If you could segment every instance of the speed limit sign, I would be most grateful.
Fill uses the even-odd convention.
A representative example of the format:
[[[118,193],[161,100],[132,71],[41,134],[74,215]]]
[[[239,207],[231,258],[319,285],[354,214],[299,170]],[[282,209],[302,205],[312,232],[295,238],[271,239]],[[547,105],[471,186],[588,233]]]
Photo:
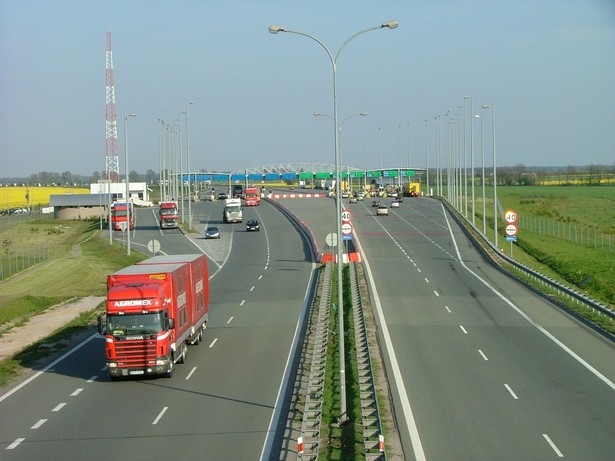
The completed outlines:
[[[346,223],[351,221],[352,217],[352,214],[350,210],[343,210],[341,213],[341,218],[342,222]]]
[[[504,217],[505,221],[510,224],[514,224],[517,220],[518,219],[518,215],[516,211],[512,210],[506,210]]]

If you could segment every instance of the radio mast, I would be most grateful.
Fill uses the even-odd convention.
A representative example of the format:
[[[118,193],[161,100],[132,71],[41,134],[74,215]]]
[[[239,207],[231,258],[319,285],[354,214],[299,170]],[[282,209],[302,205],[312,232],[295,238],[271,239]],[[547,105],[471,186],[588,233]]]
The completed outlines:
[[[107,31],[106,36],[106,117],[105,121],[106,131],[106,171],[107,179],[115,183],[120,182],[117,127],[114,84],[113,61],[112,56],[111,33]]]

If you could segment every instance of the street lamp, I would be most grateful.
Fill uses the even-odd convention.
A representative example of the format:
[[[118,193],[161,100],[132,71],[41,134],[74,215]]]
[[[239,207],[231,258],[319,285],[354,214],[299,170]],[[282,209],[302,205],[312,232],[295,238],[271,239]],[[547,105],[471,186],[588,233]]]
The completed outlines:
[[[129,178],[128,155],[128,137],[127,122],[129,117],[136,117],[136,113],[129,113],[124,115],[124,131],[125,151],[125,155],[126,195],[125,202],[126,200],[127,218],[127,254],[129,257],[131,253],[130,232],[130,225],[131,211],[129,203]]]
[[[189,132],[189,128],[188,109],[190,105],[194,105],[194,102],[188,102],[186,105],[186,112],[185,110],[186,118],[186,136],[187,158],[188,182],[188,220],[189,230],[192,230],[192,212],[191,203],[192,199],[191,190],[191,176],[190,155]]]
[[[269,32],[273,34],[284,32],[300,35],[314,41],[324,49],[328,56],[332,65],[333,87],[333,107],[335,154],[335,174],[336,184],[335,188],[336,198],[337,252],[338,274],[338,299],[339,331],[340,351],[339,349],[340,367],[340,423],[345,423],[347,418],[346,410],[344,350],[343,310],[342,277],[342,254],[341,245],[342,241],[341,232],[341,212],[342,210],[340,182],[340,157],[339,144],[337,98],[337,61],[341,53],[348,44],[355,38],[360,35],[370,31],[387,28],[394,29],[398,27],[398,22],[393,20],[373,27],[362,30],[350,36],[341,46],[334,57],[329,49],[320,40],[313,36],[303,32],[289,30],[282,27],[273,25],[269,27]]]
[[[471,126],[471,180],[472,212],[472,221],[475,226],[475,190],[474,179],[475,175],[474,168],[474,125],[472,117],[470,120]],[[470,99],[470,114],[473,118],[473,100],[471,96],[464,96],[464,99]]]
[[[497,189],[496,166],[496,126],[495,105],[491,104],[485,104],[481,106],[484,109],[491,109],[492,113],[492,120],[493,162],[493,175],[494,209],[494,243],[496,248],[498,248],[498,244],[497,215]]]
[[[474,115],[474,117],[480,119],[481,127],[480,133],[481,137],[481,148],[482,170],[481,176],[482,196],[482,204],[483,226],[483,235],[486,236],[486,215],[485,178],[484,148],[483,122],[483,118],[479,115]]]

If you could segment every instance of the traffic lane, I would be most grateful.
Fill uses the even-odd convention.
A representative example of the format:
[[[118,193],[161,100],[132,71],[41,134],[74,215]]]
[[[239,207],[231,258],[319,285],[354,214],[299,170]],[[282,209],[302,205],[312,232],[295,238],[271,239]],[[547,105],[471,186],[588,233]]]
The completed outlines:
[[[585,362],[605,376],[610,382],[615,382],[615,343],[608,338],[583,324],[560,308],[554,306],[545,298],[536,295],[535,291],[511,278],[499,271],[494,269],[483,259],[482,255],[478,255],[469,239],[455,223],[452,228],[463,263],[472,271],[492,286],[499,286],[498,291],[508,299],[515,299],[514,307],[521,311],[569,348]],[[491,291],[484,283],[487,290]]]
[[[373,270],[376,279],[380,276],[382,280],[376,282],[380,293],[400,293],[398,292],[412,283],[402,279],[398,280],[394,279],[396,274],[405,273],[402,267],[396,268],[393,261],[395,257],[389,258],[386,257],[386,248],[379,248],[373,253],[378,255],[377,258],[370,258],[369,253],[369,243],[367,244],[361,240],[370,260],[376,260],[378,264],[372,264],[380,269]],[[460,305],[459,310],[465,314],[469,312],[481,311],[481,309],[472,309],[471,298],[460,296],[466,289],[467,281],[460,281],[458,288],[454,288],[455,284],[448,279],[446,282],[441,284],[448,288],[453,294],[448,300],[444,299],[445,304],[441,305],[439,311],[446,317],[449,313],[447,306],[448,303],[452,313],[457,312],[455,302]],[[423,298],[420,298],[418,303],[414,303],[410,308],[414,310],[411,316],[413,325],[419,325],[414,329],[419,330],[432,327],[432,321],[433,313],[431,313],[429,308],[412,308],[418,304],[423,304]],[[410,332],[406,326],[408,322],[396,324],[395,322],[387,320],[393,337],[404,338],[406,342],[420,338],[420,334],[415,331]],[[506,316],[510,309],[500,308],[501,312],[495,312],[500,320],[489,319],[487,314],[486,322],[493,324],[499,329],[506,328],[506,325],[515,325],[519,323],[519,319],[514,317],[507,321],[502,322],[502,315]],[[393,296],[389,299],[385,296],[381,296],[383,308],[393,306],[398,308],[403,305],[403,298],[406,296],[402,293],[401,296]],[[413,347],[403,351],[400,355],[399,351],[397,356],[409,357],[415,349],[420,350],[420,344],[424,343],[429,344],[430,339],[433,343],[436,336],[431,332],[423,341],[419,341],[419,345],[413,344]],[[447,357],[441,357],[435,360],[433,356],[430,360],[420,360],[418,364],[414,364],[408,367],[415,371],[420,370],[420,364],[424,362],[431,363],[446,363],[442,361]],[[452,328],[452,332],[457,330],[458,334],[465,335],[464,330],[461,328],[467,323],[466,329],[472,326],[475,320],[466,322],[465,320],[459,325]],[[429,383],[425,388],[428,394],[434,390],[437,383]],[[452,345],[445,348],[454,351],[459,350],[457,345]],[[423,373],[417,373],[421,376],[430,376],[431,372],[427,370]],[[442,267],[438,267],[436,273],[443,273],[447,270]],[[415,300],[416,298],[412,293],[408,293],[409,299]],[[494,299],[485,303],[490,304],[497,303],[498,299]],[[431,316],[428,320],[425,316],[425,312],[430,312]],[[441,344],[442,339],[438,338],[434,343]],[[520,327],[513,326],[511,331],[516,331]],[[381,222],[392,223],[382,217]],[[533,329],[525,327],[535,336]],[[396,341],[396,349],[398,343],[404,344],[404,341]],[[382,261],[387,262],[386,267],[383,267]],[[404,318],[408,318],[408,314],[399,316]],[[479,357],[479,353],[475,351],[474,356]],[[373,239],[376,240],[382,240],[381,236]],[[395,251],[399,252],[401,248],[397,247]],[[447,335],[439,335],[446,339]],[[401,330],[396,332],[396,327]],[[448,271],[454,274],[455,271]],[[427,405],[428,408],[434,405]],[[445,434],[438,434],[445,437]],[[394,229],[389,233],[394,233]],[[369,238],[364,239],[369,242]],[[476,288],[480,291],[480,286]],[[522,363],[526,360],[522,358]],[[488,450],[485,455],[489,455]],[[361,230],[358,234],[362,235]],[[456,359],[454,363],[459,362]],[[433,261],[432,257],[429,261]],[[433,442],[437,441],[437,437]],[[426,348],[429,352],[429,347]],[[387,236],[391,241],[391,238]]]

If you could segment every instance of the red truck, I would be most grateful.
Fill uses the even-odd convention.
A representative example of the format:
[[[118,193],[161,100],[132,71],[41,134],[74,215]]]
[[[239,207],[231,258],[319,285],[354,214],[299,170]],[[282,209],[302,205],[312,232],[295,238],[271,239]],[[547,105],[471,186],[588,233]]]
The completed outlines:
[[[246,207],[251,206],[258,206],[260,203],[260,192],[258,188],[246,188],[244,193],[245,195],[245,205]]]
[[[177,228],[179,224],[178,206],[177,202],[173,201],[164,201],[160,202],[159,215],[159,222],[161,229],[170,228]]]
[[[112,206],[112,217],[111,215],[112,223],[112,230],[126,230],[126,228],[122,229],[122,222],[127,222],[127,215],[129,216],[130,222],[130,230],[134,230],[134,214],[133,209],[132,202],[129,202],[129,206],[130,212],[127,212],[127,207],[126,202],[115,202]]]
[[[188,344],[199,344],[208,321],[209,291],[207,259],[204,254],[157,256],[110,274],[107,279],[106,326],[99,317],[99,333],[106,335],[106,355],[108,372],[111,379],[132,376],[160,376],[170,377],[176,363],[183,363],[186,358]]]

